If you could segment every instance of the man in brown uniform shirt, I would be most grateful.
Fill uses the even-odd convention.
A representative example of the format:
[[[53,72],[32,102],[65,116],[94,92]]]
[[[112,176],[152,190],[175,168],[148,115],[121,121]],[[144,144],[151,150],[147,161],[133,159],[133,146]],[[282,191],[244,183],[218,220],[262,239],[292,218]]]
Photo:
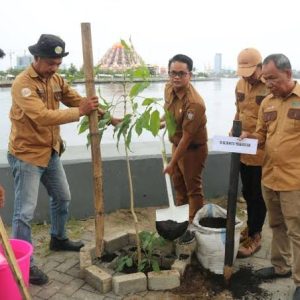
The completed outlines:
[[[271,262],[273,266],[261,269],[256,271],[256,275],[264,279],[271,279],[281,277],[289,277],[292,271],[296,288],[293,300],[300,300],[300,157],[299,153],[300,145],[300,85],[292,79],[292,68],[289,60],[284,54],[274,54],[264,58],[262,70],[266,85],[270,89],[271,94],[265,98],[260,107],[256,131],[253,135],[246,132],[242,133],[241,138],[248,137],[258,138],[259,143],[265,143],[265,155],[263,163],[262,176],[262,189],[264,198],[269,216],[269,224],[273,233],[271,251]]]
[[[59,156],[61,140],[60,136],[59,125],[80,120],[80,116],[87,115],[98,108],[98,97],[83,98],[65,82],[61,76],[56,73],[64,56],[69,55],[65,50],[65,43],[58,36],[43,34],[35,45],[29,46],[29,51],[34,57],[34,63],[17,76],[12,87],[12,106],[10,111],[11,129],[9,140],[9,147],[8,160],[14,176],[15,197],[12,227],[12,234],[14,238],[26,240],[31,243],[31,228],[30,223],[33,217],[37,202],[38,192],[40,181],[45,186],[50,197],[51,238],[50,249],[57,250],[79,251],[83,245],[82,241],[76,242],[72,241],[67,238],[65,227],[68,215],[68,208],[71,198],[68,182]],[[49,277],[34,265],[33,257],[31,258],[29,282],[38,285],[45,284]],[[60,102],[69,107],[68,109],[59,109]]]
[[[201,174],[208,154],[207,143],[206,117],[205,112],[206,108],[203,100],[192,85],[190,81],[192,75],[193,61],[188,56],[179,54],[170,59],[168,68],[170,79],[165,88],[165,107],[175,118],[177,127],[175,135],[169,139],[173,145],[172,150],[172,156],[171,160],[165,168],[164,173],[171,174],[176,194],[176,205],[189,204],[189,222],[191,223],[196,213],[203,205],[204,199]],[[178,239],[181,244],[193,242],[194,234],[188,229],[184,235]]]
[[[242,193],[247,205],[247,227],[241,232],[241,244],[238,251],[238,257],[248,257],[260,249],[261,245],[261,233],[266,214],[266,209],[261,189],[261,176],[264,151],[263,147],[259,147],[256,155],[241,154],[240,163],[240,172],[242,183]],[[240,120],[242,124],[242,130],[247,131],[251,133],[255,132],[259,108],[262,101],[269,92],[261,77],[262,73],[262,58],[259,52],[253,48],[246,48],[241,51],[238,56],[238,67],[237,74],[242,77],[237,83],[235,92],[236,96],[236,109],[235,120]]]

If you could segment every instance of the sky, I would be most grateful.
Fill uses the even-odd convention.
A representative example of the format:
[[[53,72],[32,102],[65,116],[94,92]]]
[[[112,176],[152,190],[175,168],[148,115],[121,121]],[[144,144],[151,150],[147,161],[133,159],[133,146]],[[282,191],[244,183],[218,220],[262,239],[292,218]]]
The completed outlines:
[[[82,65],[81,23],[86,22],[91,24],[94,64],[98,62],[108,49],[115,43],[119,42],[121,38],[127,40],[130,36],[136,50],[146,63],[166,66],[169,59],[176,54],[181,53],[188,55],[193,59],[196,69],[203,70],[208,67],[213,68],[215,53],[222,53],[222,66],[226,69],[236,69],[236,57],[241,50],[248,47],[253,47],[258,49],[264,57],[272,53],[283,53],[288,56],[294,69],[300,70],[300,48],[299,37],[300,31],[299,12],[300,4],[299,0],[253,0],[249,1],[235,0],[88,0],[81,1],[75,0],[10,0],[1,2],[0,13],[0,47],[6,52],[6,57],[0,61],[0,70],[5,70],[16,65],[16,57],[28,54],[28,46],[35,44],[42,33],[48,33],[60,36],[66,43],[66,50],[71,53],[62,61],[67,67],[72,63],[78,67]]]

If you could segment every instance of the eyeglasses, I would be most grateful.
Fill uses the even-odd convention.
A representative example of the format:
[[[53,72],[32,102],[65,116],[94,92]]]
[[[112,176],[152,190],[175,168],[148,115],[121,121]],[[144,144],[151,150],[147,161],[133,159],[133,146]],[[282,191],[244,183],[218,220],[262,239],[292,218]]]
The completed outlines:
[[[171,71],[168,73],[171,78],[173,78],[177,77],[182,78],[188,75],[190,72],[178,71],[180,72],[173,71]]]

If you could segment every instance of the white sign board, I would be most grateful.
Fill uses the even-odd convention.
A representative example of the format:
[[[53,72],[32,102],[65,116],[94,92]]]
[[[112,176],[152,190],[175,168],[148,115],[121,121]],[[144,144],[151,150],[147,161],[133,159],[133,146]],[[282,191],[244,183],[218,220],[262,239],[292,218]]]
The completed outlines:
[[[213,139],[212,150],[215,151],[230,152],[248,154],[256,154],[258,141],[257,139],[250,139],[246,138],[240,141],[238,137],[222,136],[214,136]]]

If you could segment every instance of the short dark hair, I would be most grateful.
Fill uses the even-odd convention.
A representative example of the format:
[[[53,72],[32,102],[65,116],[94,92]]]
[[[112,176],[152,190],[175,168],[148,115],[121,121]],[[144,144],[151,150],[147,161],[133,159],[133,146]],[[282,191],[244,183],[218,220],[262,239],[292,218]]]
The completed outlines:
[[[193,60],[189,57],[185,55],[181,54],[178,54],[174,56],[169,60],[168,67],[168,69],[170,69],[170,65],[174,62],[181,62],[187,64],[188,70],[191,72],[193,68]]]
[[[0,58],[2,58],[6,55],[4,51],[1,49],[0,50]]]
[[[291,64],[288,58],[288,57],[283,54],[279,53],[275,53],[277,54],[272,54],[266,57],[263,61],[263,65],[265,65],[269,63],[271,61],[273,61],[277,69],[282,71],[287,70],[292,70]]]

